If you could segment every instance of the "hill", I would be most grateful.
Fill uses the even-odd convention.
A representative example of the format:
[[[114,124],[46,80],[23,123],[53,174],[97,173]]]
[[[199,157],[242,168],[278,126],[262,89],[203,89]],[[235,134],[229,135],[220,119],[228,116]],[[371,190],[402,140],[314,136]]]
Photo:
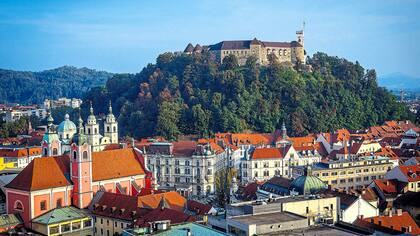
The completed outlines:
[[[0,69],[0,102],[5,103],[4,102],[26,104],[36,103],[38,104],[42,103],[45,98],[53,98],[55,99],[59,97],[82,98],[85,92],[91,88],[104,85],[106,82],[112,75],[111,73],[84,68],[79,68],[68,66],[64,66],[55,69],[38,72],[17,71]]]
[[[173,140],[180,134],[197,134],[204,137],[216,132],[241,132],[247,130],[259,132],[271,132],[280,127],[284,119],[290,135],[302,135],[312,132],[329,131],[343,127],[351,129],[358,129],[381,123],[386,120],[412,118],[408,110],[402,105],[395,101],[395,97],[382,87],[378,87],[374,70],[365,70],[358,62],[354,63],[341,58],[329,56],[319,52],[308,59],[308,63],[313,69],[309,72],[303,68],[291,68],[287,65],[278,64],[274,59],[268,66],[259,66],[254,58],[250,58],[244,66],[239,66],[234,56],[227,56],[221,64],[216,63],[209,54],[189,55],[176,55],[169,52],[158,56],[156,64],[150,64],[137,74],[117,74],[108,80],[105,87],[91,89],[84,99],[93,101],[96,111],[106,113],[108,99],[113,101],[114,109],[118,114],[122,135],[131,135],[137,137],[146,137],[154,135],[161,135]]]
[[[390,90],[394,90],[398,91],[402,89],[405,90],[409,91],[418,92],[420,91],[420,78],[406,75],[402,73],[397,72],[395,73],[384,75],[379,77],[379,81],[378,82],[380,86],[384,86]]]

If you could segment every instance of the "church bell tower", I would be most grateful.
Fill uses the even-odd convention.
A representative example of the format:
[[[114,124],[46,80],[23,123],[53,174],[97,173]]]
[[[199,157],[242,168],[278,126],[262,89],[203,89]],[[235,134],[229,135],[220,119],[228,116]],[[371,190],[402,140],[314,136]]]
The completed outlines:
[[[112,109],[112,105],[110,100],[109,105],[109,111],[104,123],[104,135],[105,137],[109,137],[111,143],[116,144],[118,144],[118,122],[117,122],[115,117],[113,114]]]

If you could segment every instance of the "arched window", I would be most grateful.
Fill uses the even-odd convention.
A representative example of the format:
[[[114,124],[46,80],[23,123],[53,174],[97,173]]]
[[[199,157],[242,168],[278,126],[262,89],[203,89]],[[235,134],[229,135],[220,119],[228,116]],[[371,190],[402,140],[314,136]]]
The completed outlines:
[[[110,132],[110,128],[111,127],[107,126],[107,132]]]
[[[66,134],[66,138],[69,139],[69,134]]]
[[[92,133],[91,132],[90,128],[88,128],[88,134]]]
[[[113,127],[113,132],[118,132],[116,130],[116,126]]]
[[[14,210],[21,211],[23,211],[24,210],[22,202],[20,200],[16,200],[18,201],[15,201],[14,206]]]
[[[77,152],[75,151],[73,151],[73,159],[76,160],[77,158]]]
[[[96,127],[94,130],[94,134],[97,134],[98,132]]]
[[[275,174],[276,176],[280,176],[280,170],[275,170]]]
[[[58,200],[57,198],[56,204],[57,209],[58,208],[62,207],[62,199],[60,198]]]
[[[265,178],[266,177],[269,176],[269,170],[264,170],[263,174]]]
[[[57,148],[54,148],[53,151],[53,155],[57,155],[58,153],[58,152]]]
[[[212,187],[208,186],[206,188],[206,193],[209,194],[211,193],[211,188]]]
[[[87,151],[84,151],[83,154],[83,159],[86,160],[88,159],[88,155]]]
[[[258,177],[258,173],[257,170],[254,174],[255,177]]]
[[[45,148],[43,150],[44,155],[43,153],[44,156],[48,156],[48,150],[49,149]]]

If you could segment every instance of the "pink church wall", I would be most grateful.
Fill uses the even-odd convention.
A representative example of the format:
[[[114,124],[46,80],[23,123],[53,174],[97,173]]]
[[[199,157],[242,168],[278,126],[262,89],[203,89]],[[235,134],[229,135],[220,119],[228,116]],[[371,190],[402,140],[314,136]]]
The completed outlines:
[[[29,195],[7,192],[7,213],[10,214],[20,214],[25,224],[25,228],[30,226],[30,211],[31,213],[30,204],[30,199]],[[21,211],[14,208],[17,201],[21,201],[23,208]]]
[[[53,198],[52,207],[55,208],[57,207],[57,203],[60,198],[61,200],[61,206],[65,206],[69,205],[65,202],[65,191],[61,191],[63,192],[54,192],[53,194]]]
[[[136,184],[140,187],[144,187],[145,180],[143,179],[145,178],[137,178],[139,179],[135,179]]]
[[[109,192],[115,192],[114,187],[114,183],[108,183],[103,185],[106,191]]]
[[[34,207],[34,218],[35,218],[40,215],[50,210],[51,209],[50,202],[50,194],[40,194],[42,195],[38,195],[34,196],[33,209]],[[45,210],[41,210],[41,202],[42,202],[45,201]]]

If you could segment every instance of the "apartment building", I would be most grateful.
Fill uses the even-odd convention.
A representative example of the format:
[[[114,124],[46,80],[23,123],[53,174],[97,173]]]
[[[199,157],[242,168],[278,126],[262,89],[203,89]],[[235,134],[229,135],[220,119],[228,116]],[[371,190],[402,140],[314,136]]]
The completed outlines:
[[[144,150],[147,160],[148,168],[153,172],[160,189],[167,190],[175,190],[185,196],[192,195],[196,195],[201,196],[211,194],[215,192],[215,177],[217,172],[223,170],[227,165],[227,154],[223,148],[214,142],[207,142],[203,143],[192,141],[181,141],[177,142],[155,142],[147,146]]]
[[[312,167],[312,174],[333,188],[339,188],[348,190],[351,189],[360,189],[370,184],[374,180],[383,178],[387,172],[393,167],[393,162],[388,157],[376,156],[367,156],[363,157],[359,157],[352,159],[333,161],[315,163]],[[298,167],[294,168],[293,173],[294,177],[303,175],[304,171],[303,165]]]

